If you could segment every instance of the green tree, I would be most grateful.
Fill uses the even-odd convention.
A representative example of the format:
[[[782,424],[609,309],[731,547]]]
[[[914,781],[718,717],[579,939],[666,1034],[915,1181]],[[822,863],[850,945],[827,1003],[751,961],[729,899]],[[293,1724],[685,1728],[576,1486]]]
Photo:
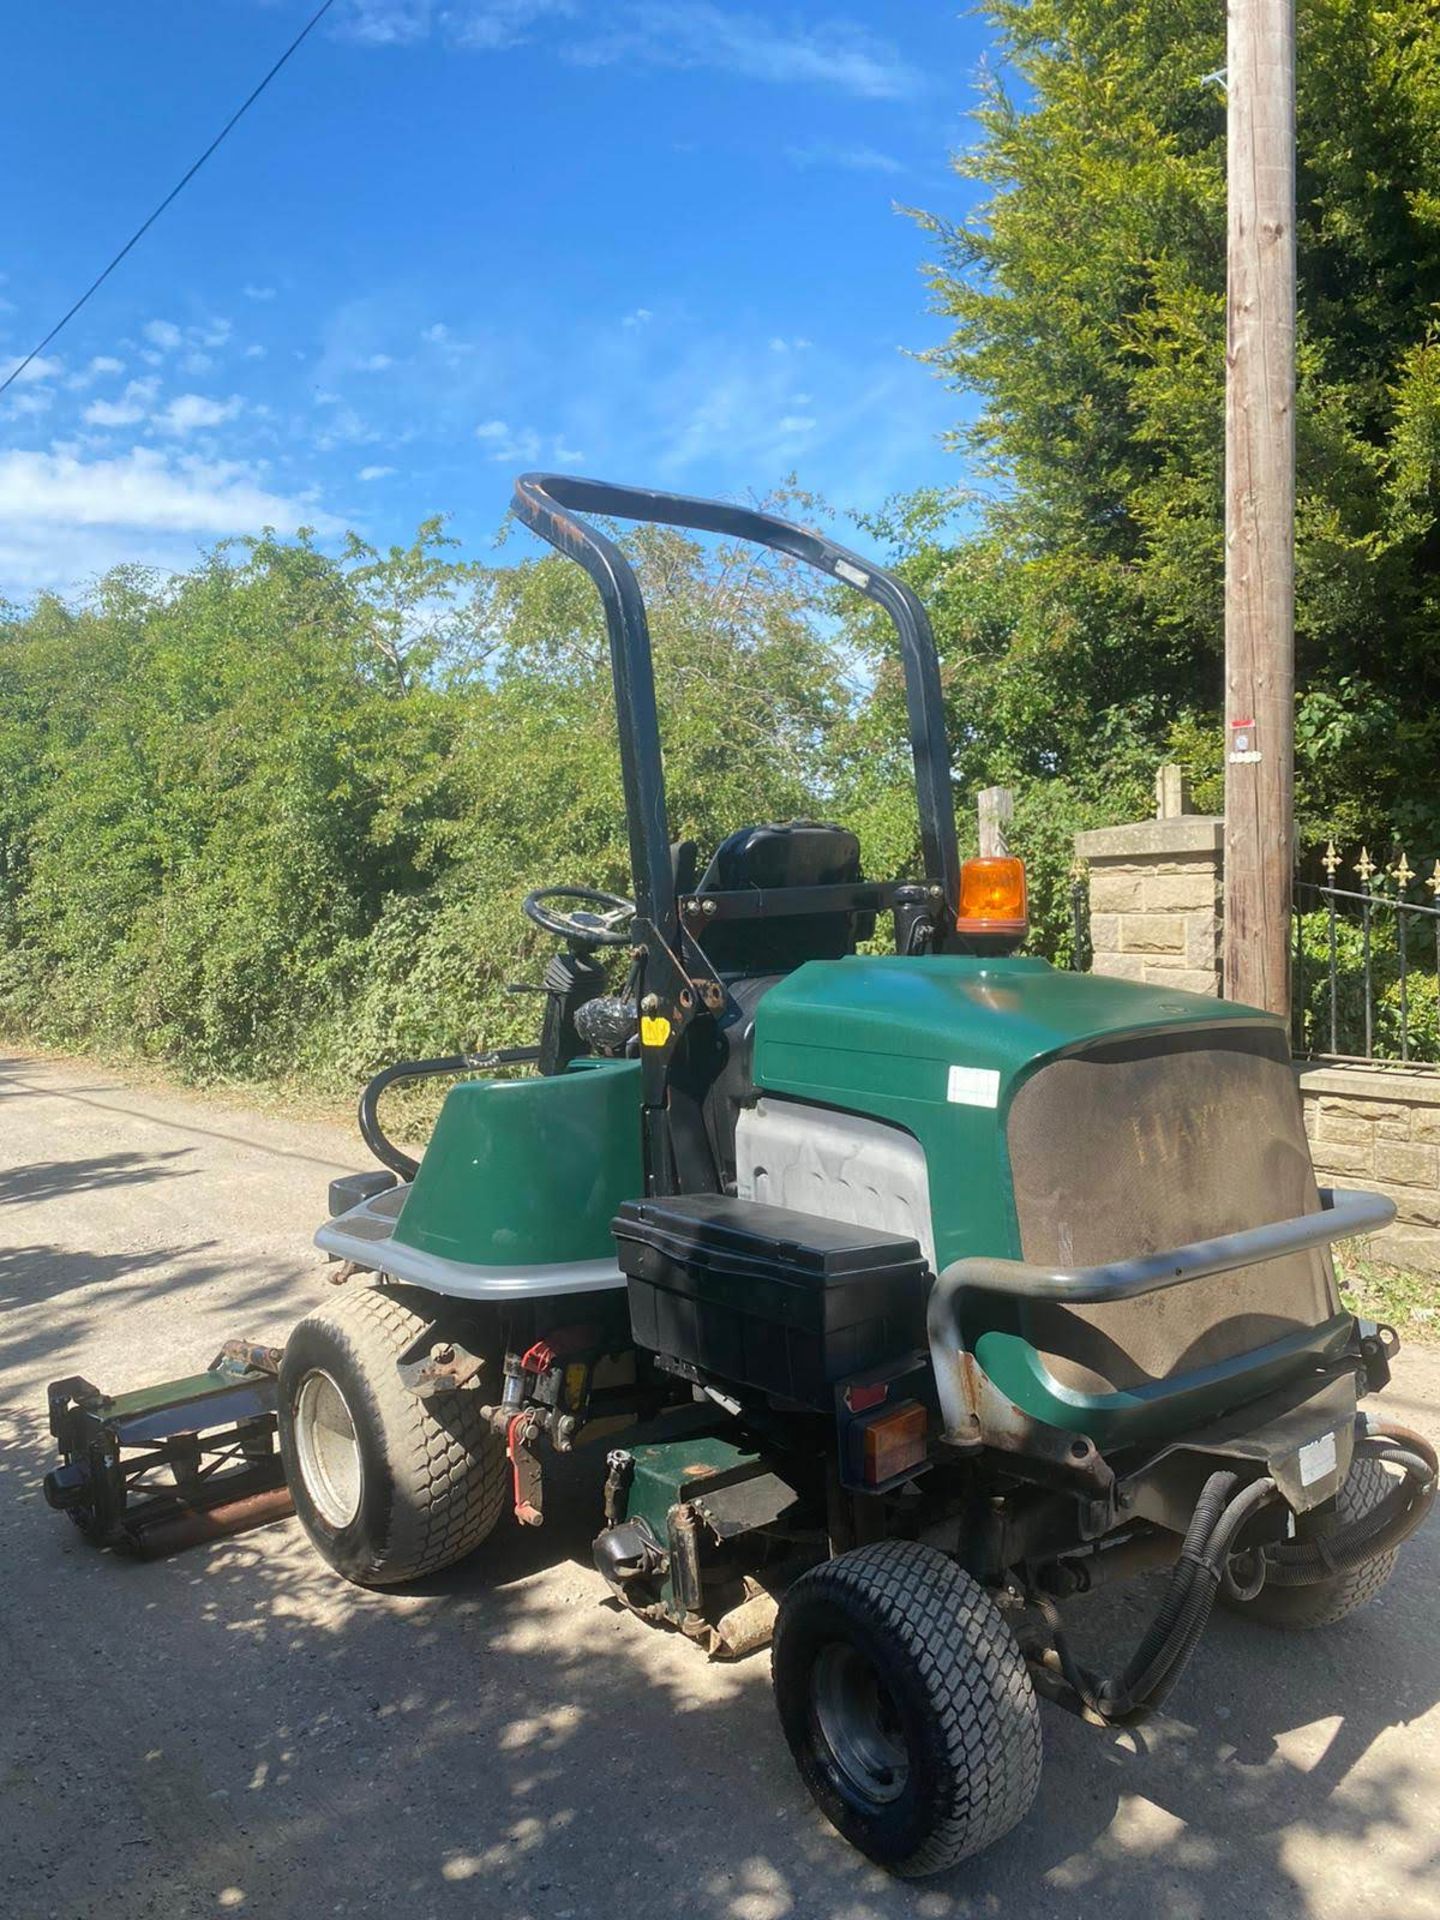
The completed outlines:
[[[534,1033],[535,1003],[506,995],[508,981],[537,977],[545,944],[518,912],[530,886],[568,881],[628,891],[629,872],[607,647],[595,589],[575,565],[554,555],[493,569],[456,560],[438,522],[426,522],[412,544],[380,553],[352,539],[337,558],[268,536],[224,549],[175,582],[117,572],[79,608],[51,600],[0,616],[0,1024],[53,1042],[145,1051],[199,1077],[290,1077],[347,1088],[386,1059],[512,1041]],[[821,808],[834,770],[830,740],[848,724],[855,695],[829,642],[829,587],[792,563],[654,528],[623,535],[650,605],[673,827],[708,850],[736,824]]]
[[[1159,754],[1179,749],[1213,785],[1218,772],[1223,552],[1224,10],[1191,0],[996,0],[987,9],[1005,56],[983,90],[977,142],[954,164],[985,196],[965,221],[920,215],[938,248],[931,286],[954,331],[930,359],[977,412],[954,436],[977,459],[988,488],[979,534],[956,544],[923,502],[903,516],[911,567],[930,592],[958,703],[976,719],[968,745],[975,772],[1060,773],[1082,788],[1133,777]],[[1434,0],[1314,0],[1298,17],[1299,336],[1297,594],[1299,801],[1304,829],[1440,836],[1440,811],[1429,776],[1440,742],[1440,523],[1440,20]]]

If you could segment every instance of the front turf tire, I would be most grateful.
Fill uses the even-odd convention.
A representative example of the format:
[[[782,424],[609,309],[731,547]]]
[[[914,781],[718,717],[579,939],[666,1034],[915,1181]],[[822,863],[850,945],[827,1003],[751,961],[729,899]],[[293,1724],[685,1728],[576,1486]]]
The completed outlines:
[[[490,1533],[503,1511],[510,1478],[504,1443],[479,1416],[482,1396],[468,1388],[423,1400],[400,1383],[395,1362],[433,1317],[433,1301],[384,1281],[373,1285],[353,1284],[300,1322],[287,1342],[279,1375],[279,1437],[286,1478],[299,1517],[316,1549],[334,1570],[361,1587],[393,1587],[445,1568],[473,1551]]]
[[[1022,1654],[1008,1626],[984,1590],[939,1550],[919,1542],[885,1541],[840,1556],[804,1574],[786,1594],[778,1615],[773,1650],[773,1680],[782,1728],[802,1777],[825,1817],[859,1850],[899,1875],[918,1876],[943,1871],[998,1840],[1026,1815],[1038,1789],[1043,1750],[1038,1705]]]

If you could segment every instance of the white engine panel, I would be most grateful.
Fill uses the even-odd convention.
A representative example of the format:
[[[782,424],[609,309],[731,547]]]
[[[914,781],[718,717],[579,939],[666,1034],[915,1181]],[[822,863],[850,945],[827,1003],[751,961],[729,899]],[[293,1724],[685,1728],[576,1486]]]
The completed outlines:
[[[736,1139],[738,1197],[915,1238],[933,1270],[935,1251],[926,1162],[920,1143],[901,1129],[873,1119],[767,1095],[739,1114]]]

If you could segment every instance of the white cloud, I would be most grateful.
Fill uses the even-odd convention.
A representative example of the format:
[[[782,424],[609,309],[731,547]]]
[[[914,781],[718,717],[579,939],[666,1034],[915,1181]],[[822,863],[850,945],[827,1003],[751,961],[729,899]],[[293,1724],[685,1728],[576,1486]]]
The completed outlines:
[[[817,84],[865,98],[904,98],[922,91],[923,77],[890,45],[853,23],[841,20],[821,21],[810,27],[783,25],[762,14],[738,12],[706,0],[631,0],[617,9],[596,38],[575,48],[571,56],[585,62],[641,61],[662,67],[719,69],[770,84]]]
[[[349,19],[346,29],[349,35],[365,44],[377,46],[393,46],[413,44],[428,37],[431,29],[433,9],[429,0],[352,0]]]
[[[202,322],[183,328],[168,320],[156,319],[146,322],[141,331],[153,351],[142,356],[151,364],[159,364],[162,357],[183,347],[189,348],[189,358],[192,362],[202,355],[203,350],[221,347],[227,343],[233,329],[230,321],[222,317],[213,317]]]
[[[375,429],[338,395],[327,393],[317,396],[316,402],[333,408],[323,429],[315,435],[311,443],[316,452],[327,453],[341,448],[377,443],[393,437]]]
[[[740,12],[711,0],[611,0],[584,38],[569,34],[557,49],[563,57],[582,64],[636,63],[662,67],[717,69],[769,84],[816,84],[863,98],[896,99],[921,92],[925,78],[892,45],[853,22],[835,18],[805,25],[778,22],[760,12]],[[422,0],[353,0],[346,30],[352,38],[379,48],[415,45],[435,35],[454,48],[479,52],[499,52],[525,41],[542,22],[573,20],[581,11],[578,0]]]
[[[449,328],[443,323],[436,322],[422,330],[421,337],[424,341],[433,344],[443,344],[449,340]]]
[[[357,479],[362,482],[371,482],[391,476],[397,470],[393,467],[386,465],[369,465],[360,469],[357,475]]]
[[[125,454],[85,461],[72,452],[0,451],[0,519],[20,524],[51,523],[192,531],[220,535],[268,523],[288,532],[306,520],[318,521],[301,506],[260,488],[246,468],[234,462],[207,462],[138,447]]]
[[[98,400],[91,402],[83,411],[82,418],[89,425],[105,428],[130,426],[142,421],[150,414],[159,386],[158,377],[151,376],[128,382],[120,398],[112,401]]]
[[[626,328],[635,328],[647,325],[652,321],[654,316],[652,311],[644,307],[638,307],[624,317],[621,324]]]
[[[577,10],[575,0],[477,0],[471,0],[471,5],[448,8],[443,17],[446,33],[454,45],[471,51],[499,51],[516,45],[528,38],[532,28],[545,17],[573,17]]]
[[[65,383],[71,391],[82,391],[90,387],[100,378],[124,371],[124,362],[108,354],[93,357],[83,369],[79,369],[68,377]]]
[[[415,45],[437,31],[449,45],[472,51],[502,51],[527,39],[532,28],[547,17],[572,17],[578,10],[577,0],[457,0],[447,5],[436,5],[433,0],[352,0],[348,25],[349,36],[365,44],[382,47]]]
[[[245,348],[243,357],[247,359],[256,360],[266,357],[267,350],[265,346],[257,343],[253,343]]]
[[[154,319],[144,324],[142,330],[143,336],[162,353],[172,351],[180,346],[184,337],[181,329],[173,323],[165,320]]]
[[[896,175],[907,171],[901,161],[886,153],[866,145],[845,146],[820,142],[804,147],[790,146],[785,149],[786,158],[793,165],[802,169],[828,167],[851,171]]]
[[[52,407],[55,397],[54,389],[41,387],[30,391],[15,391],[8,395],[3,404],[11,414],[24,417],[33,417],[45,413]]]
[[[365,372],[379,372],[390,368],[394,363],[392,357],[385,353],[376,353],[369,356],[358,363],[359,370]]]
[[[242,290],[244,297],[253,301],[262,302],[275,299],[276,289],[271,286],[256,285],[247,283]]]
[[[535,429],[528,427],[513,430],[505,420],[493,419],[479,425],[475,430],[476,437],[491,447],[486,457],[491,461],[530,465],[539,459],[542,445],[541,437]]]
[[[163,433],[182,437],[196,430],[218,426],[235,418],[241,410],[242,402],[237,395],[223,401],[193,393],[186,393],[174,397],[155,417],[155,426]]]
[[[88,577],[122,561],[183,567],[194,562],[193,541],[254,532],[267,525],[286,535],[307,524],[323,535],[340,531],[340,522],[301,499],[285,498],[261,485],[252,470],[236,463],[170,455],[139,447],[123,455],[86,459],[73,449],[0,452],[0,593],[29,593],[45,587],[73,588]]]
[[[780,417],[777,430],[782,434],[804,435],[813,430],[817,424],[816,420],[812,417],[791,414]]]
[[[15,374],[15,386],[31,385],[56,376],[63,371],[63,362],[58,358],[34,357],[16,375],[16,369],[22,367],[23,356],[16,356],[0,368],[0,380],[8,379]]]

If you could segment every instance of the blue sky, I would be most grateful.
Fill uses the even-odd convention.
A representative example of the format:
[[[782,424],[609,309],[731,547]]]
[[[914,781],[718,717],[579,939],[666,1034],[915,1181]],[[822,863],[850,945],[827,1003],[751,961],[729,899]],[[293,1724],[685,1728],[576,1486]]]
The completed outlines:
[[[957,216],[966,204],[946,156],[965,140],[985,29],[945,0],[730,5],[728,0],[343,0],[200,175],[29,375],[0,401],[0,597],[75,589],[118,560],[181,567],[215,539],[271,525],[404,541],[422,516],[443,511],[469,553],[487,555],[517,471],[539,465],[711,494],[763,492],[791,471],[842,509],[870,508],[898,489],[963,480],[959,459],[939,446],[960,402],[907,354],[943,337],[921,277],[928,243],[896,202]],[[9,10],[0,169],[13,186],[0,213],[0,368],[28,350],[201,149],[310,13],[315,0],[69,0]]]

